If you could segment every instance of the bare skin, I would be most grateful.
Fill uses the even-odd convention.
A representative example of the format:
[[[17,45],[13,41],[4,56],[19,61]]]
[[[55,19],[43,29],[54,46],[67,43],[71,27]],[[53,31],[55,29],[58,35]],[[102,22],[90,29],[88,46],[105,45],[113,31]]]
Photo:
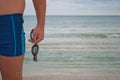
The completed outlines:
[[[25,4],[25,0],[10,0],[12,1],[5,0],[1,0],[0,3],[0,15],[10,14],[17,13],[23,13],[24,12]]]
[[[22,80],[22,69],[24,56],[22,54],[21,56],[13,57],[0,56],[0,69],[2,77],[2,80]]]
[[[19,56],[15,57],[11,57],[3,56],[0,55],[0,70],[2,74],[2,80],[23,80],[22,77],[22,68],[24,57],[24,55]],[[45,21],[46,5],[46,0],[33,0],[34,7],[36,12],[37,22],[37,23],[34,29],[33,34],[33,40],[29,39],[30,42],[34,44],[37,43],[38,43],[44,39],[44,27]],[[25,0],[9,0],[11,1],[5,0],[0,0],[0,15],[4,15],[11,14],[20,13],[24,14],[25,4]]]

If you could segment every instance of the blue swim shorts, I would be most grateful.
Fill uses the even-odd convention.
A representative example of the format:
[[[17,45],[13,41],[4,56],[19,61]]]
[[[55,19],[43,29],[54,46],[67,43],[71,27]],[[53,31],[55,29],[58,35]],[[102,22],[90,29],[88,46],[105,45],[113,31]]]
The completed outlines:
[[[23,26],[24,21],[23,18],[23,14],[19,13],[15,14],[10,14],[4,15],[0,15],[0,55],[5,56],[17,56],[21,55],[25,53],[25,34]]]

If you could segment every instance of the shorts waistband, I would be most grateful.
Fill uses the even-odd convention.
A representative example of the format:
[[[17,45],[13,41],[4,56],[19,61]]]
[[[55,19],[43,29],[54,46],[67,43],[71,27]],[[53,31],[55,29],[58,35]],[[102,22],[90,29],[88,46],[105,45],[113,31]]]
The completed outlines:
[[[23,14],[21,13],[14,13],[16,14],[12,14],[0,15],[0,24],[7,24],[11,23],[11,16],[14,17],[15,21],[15,22],[19,23],[24,22],[23,19]]]
[[[0,15],[0,17],[5,17],[14,16],[21,15],[22,16],[24,14],[20,13],[13,13],[15,14],[10,14]]]

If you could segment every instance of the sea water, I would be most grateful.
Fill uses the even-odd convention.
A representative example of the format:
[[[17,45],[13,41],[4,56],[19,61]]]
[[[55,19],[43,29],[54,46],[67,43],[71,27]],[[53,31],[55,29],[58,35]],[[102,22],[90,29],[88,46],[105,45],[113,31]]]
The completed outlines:
[[[45,28],[45,36],[44,40],[39,43],[39,47],[40,47],[38,55],[38,62],[33,62],[32,59],[31,48],[33,44],[29,42],[28,41],[31,29],[33,29],[36,25],[37,21],[35,16],[24,16],[24,26],[26,41],[26,49],[24,65],[24,75],[28,76],[31,75],[72,75],[93,76],[112,76],[114,77],[119,76],[120,72],[120,16],[48,16],[46,17]]]

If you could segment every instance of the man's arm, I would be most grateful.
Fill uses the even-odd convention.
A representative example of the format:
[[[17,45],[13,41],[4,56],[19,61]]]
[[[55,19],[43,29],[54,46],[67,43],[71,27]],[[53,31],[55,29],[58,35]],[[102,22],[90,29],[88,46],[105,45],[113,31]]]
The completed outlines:
[[[45,20],[46,8],[46,0],[33,0],[34,7],[36,12],[37,20],[37,25],[41,27],[41,28],[44,27]]]
[[[46,0],[33,0],[33,4],[35,9],[37,20],[37,24],[34,29],[33,34],[33,40],[30,39],[29,41],[35,44],[40,42],[40,41],[44,39],[44,28],[45,22],[46,8]]]

